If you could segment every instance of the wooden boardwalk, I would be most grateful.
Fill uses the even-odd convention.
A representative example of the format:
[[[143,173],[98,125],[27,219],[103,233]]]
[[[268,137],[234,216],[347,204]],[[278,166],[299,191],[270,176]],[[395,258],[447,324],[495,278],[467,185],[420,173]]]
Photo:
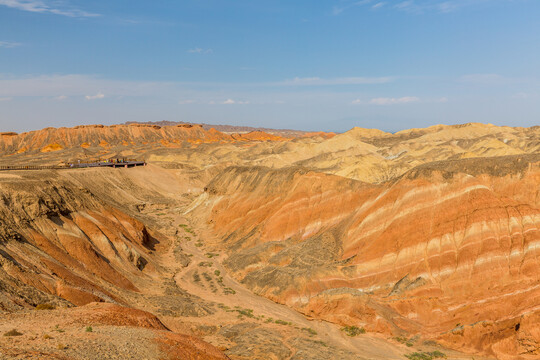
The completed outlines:
[[[20,165],[8,166],[4,166],[0,165],[0,171],[5,170],[36,170],[59,169],[71,169],[90,168],[101,167],[124,168],[130,168],[140,166],[146,166],[146,161],[126,161],[124,162],[106,162],[84,163],[77,163],[65,165],[51,166]]]

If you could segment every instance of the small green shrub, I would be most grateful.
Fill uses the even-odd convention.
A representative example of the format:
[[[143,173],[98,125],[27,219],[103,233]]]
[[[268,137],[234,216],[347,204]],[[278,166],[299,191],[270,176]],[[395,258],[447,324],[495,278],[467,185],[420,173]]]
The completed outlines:
[[[252,309],[237,309],[236,311],[241,315],[251,318],[253,318],[254,317]]]
[[[51,304],[45,303],[43,304],[39,304],[34,308],[37,310],[51,310],[55,309],[55,306]]]
[[[441,352],[436,350],[437,351],[429,352],[416,352],[408,354],[404,356],[410,360],[431,360],[439,358],[446,358],[445,354]]]
[[[213,265],[213,263],[211,262],[200,262],[198,265],[198,266],[203,267],[212,267]]]
[[[204,255],[208,258],[211,258],[219,256],[219,254],[215,253],[211,253],[209,252]]]
[[[219,270],[215,270],[214,273],[215,276],[220,276],[220,271]]]
[[[15,329],[13,329],[9,331],[5,333],[4,332],[4,336],[20,336],[24,335]]]
[[[182,227],[184,231],[193,235],[195,235],[194,231],[186,224],[180,224],[179,227]]]
[[[227,287],[225,288],[224,289],[224,293],[225,295],[232,294],[232,295],[236,294],[236,291],[234,289]]]
[[[349,336],[353,337],[361,334],[365,334],[366,332],[366,330],[362,327],[360,328],[356,326],[347,326],[340,329],[343,331]]]
[[[308,332],[311,336],[316,335],[317,335],[317,332],[314,330],[310,328],[302,328],[302,330]]]
[[[408,339],[405,337],[394,337],[393,339],[401,343],[402,344],[406,345],[408,347],[412,347],[414,344],[414,338]]]
[[[54,331],[56,331],[60,333],[64,333],[66,331],[64,330],[59,328],[59,325],[56,325]]]
[[[292,325],[292,323],[291,322],[287,322],[279,319],[277,320],[275,320],[276,325],[277,324],[284,325]]]
[[[91,326],[87,326],[85,330],[87,332],[93,332],[93,328]]]

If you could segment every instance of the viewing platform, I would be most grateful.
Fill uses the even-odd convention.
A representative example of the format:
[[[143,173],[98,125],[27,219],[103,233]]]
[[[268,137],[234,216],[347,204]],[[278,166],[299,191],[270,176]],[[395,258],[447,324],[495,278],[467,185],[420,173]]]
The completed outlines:
[[[124,168],[128,168],[140,166],[146,166],[146,161],[127,160],[129,161],[109,161],[90,163],[77,163],[69,164],[69,168],[82,168],[101,167]]]
[[[88,163],[71,163],[63,165],[40,166],[34,165],[14,165],[4,166],[0,165],[0,171],[5,170],[36,170],[59,169],[68,169],[91,168],[101,167],[120,168],[131,168],[141,166],[145,166],[148,164],[144,161],[132,160],[109,160],[105,161],[100,161]]]

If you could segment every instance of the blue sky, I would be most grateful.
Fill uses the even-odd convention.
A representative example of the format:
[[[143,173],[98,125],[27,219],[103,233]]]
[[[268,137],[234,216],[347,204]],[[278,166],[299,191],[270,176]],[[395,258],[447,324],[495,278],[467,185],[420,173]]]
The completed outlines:
[[[25,131],[51,126],[69,126],[92,123],[113,124],[128,121],[185,121],[331,131],[345,131],[355,126],[393,131],[442,123],[480,122],[516,126],[540,125],[540,0],[408,0],[388,1],[366,0],[269,0],[265,1],[183,0],[106,0],[0,0],[0,131]]]

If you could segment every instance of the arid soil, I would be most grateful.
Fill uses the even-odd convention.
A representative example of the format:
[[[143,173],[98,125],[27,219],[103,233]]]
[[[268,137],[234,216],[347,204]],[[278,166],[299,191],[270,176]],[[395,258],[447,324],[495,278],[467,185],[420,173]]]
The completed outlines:
[[[145,158],[149,166],[129,169],[106,168],[0,172],[0,334],[0,358],[119,359],[207,359],[415,359],[445,357],[452,359],[534,359],[540,357],[540,279],[538,269],[540,234],[540,128],[514,128],[475,124],[409,130],[394,134],[358,128],[337,136],[321,134],[291,138],[265,133],[228,134],[196,127],[138,125],[92,126],[0,135],[0,164],[57,164],[86,159],[126,157]]]

